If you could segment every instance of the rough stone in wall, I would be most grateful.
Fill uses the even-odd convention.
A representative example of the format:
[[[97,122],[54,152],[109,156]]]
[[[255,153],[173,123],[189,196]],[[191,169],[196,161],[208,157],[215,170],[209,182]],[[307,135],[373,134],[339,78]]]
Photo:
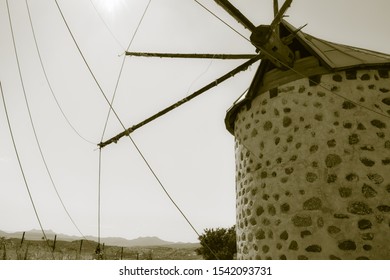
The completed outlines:
[[[390,79],[387,71],[367,70],[356,70],[353,74],[344,71],[321,75],[319,85],[311,83],[308,78],[299,79],[263,93],[252,100],[250,106],[243,106],[237,115],[235,123],[236,155],[238,259],[390,259],[390,121],[386,116],[390,116]]]

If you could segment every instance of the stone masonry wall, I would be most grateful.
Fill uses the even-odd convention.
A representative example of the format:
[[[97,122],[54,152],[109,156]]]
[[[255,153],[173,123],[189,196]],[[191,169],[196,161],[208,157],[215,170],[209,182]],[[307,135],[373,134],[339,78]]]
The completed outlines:
[[[253,100],[250,108],[243,107],[237,116],[235,124],[236,184],[238,259],[390,259],[390,118],[390,79],[388,70],[359,70],[327,74],[320,77],[321,85],[316,85],[307,78],[295,81],[261,94]],[[345,96],[356,104],[340,97],[335,94]]]

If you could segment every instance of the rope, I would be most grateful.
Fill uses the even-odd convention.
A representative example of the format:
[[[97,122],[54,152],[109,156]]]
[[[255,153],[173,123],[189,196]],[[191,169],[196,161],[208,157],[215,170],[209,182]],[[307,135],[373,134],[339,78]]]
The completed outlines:
[[[77,135],[82,139],[88,143],[95,145],[95,143],[89,140],[82,136],[72,124],[66,115],[61,106],[55,94],[51,84],[48,78],[48,76],[45,68],[43,62],[35,33],[34,27],[33,26],[32,19],[29,6],[27,0],[25,0],[25,1],[27,8],[30,24],[32,31],[33,36],[38,55],[42,70],[51,93],[58,107],[64,118],[68,124]]]
[[[87,68],[95,82],[103,96],[108,104],[110,104],[110,103],[100,84],[97,79],[88,63],[75,39],[75,38],[68,24],[60,7],[57,1],[58,0],[55,0],[55,2],[59,11],[66,26],[68,31],[78,50]],[[113,112],[119,120],[119,117],[114,109],[111,106],[111,108]],[[121,121],[119,122],[123,125]]]
[[[108,111],[101,138],[101,142],[103,140],[107,126],[110,115],[113,108],[113,103],[115,99],[117,91],[123,70],[126,59],[126,56],[123,56],[123,58],[122,62],[116,83],[113,95],[110,103],[109,104],[109,111]],[[101,148],[99,148],[99,169],[98,192],[98,245],[100,248],[100,243],[101,221],[101,168]],[[149,1],[138,24],[134,34],[133,35],[130,41],[126,50],[127,51],[128,51],[133,42],[146,13],[148,9],[151,2],[151,0],[149,0]],[[100,253],[100,249],[99,247],[99,251]]]
[[[163,190],[166,195],[193,230],[199,238],[200,235],[181,209],[175,202],[168,192],[159,178],[153,169],[144,155],[130,135],[128,135],[129,138],[139,154],[148,168]],[[109,101],[88,64],[70,29],[58,3],[57,0],[55,0],[56,4],[66,26],[77,48],[87,67],[95,81],[101,92],[104,98],[110,107],[112,111],[123,128],[124,130],[126,129],[123,123]],[[218,260],[218,258],[215,253],[207,246],[208,248],[215,256]],[[99,163],[101,160],[99,156]],[[99,173],[102,171],[100,169]],[[99,165],[100,167],[100,162]],[[100,174],[99,177],[100,179]]]
[[[358,103],[350,99],[335,92],[334,92],[330,89],[332,87],[330,84],[327,84],[323,82],[317,82],[312,79],[308,78],[307,75],[304,74],[281,61],[270,53],[264,50],[260,51],[263,52],[267,55],[278,61],[280,63],[285,67],[292,71],[303,78],[307,78],[310,82],[319,86],[330,93],[335,95],[340,98],[350,102],[354,104],[355,105],[382,116],[390,119],[390,116],[384,114],[380,112],[374,110],[368,107]],[[257,155],[256,155],[243,141],[239,143],[241,143],[247,151],[249,151],[255,158],[262,159]],[[243,95],[243,94],[235,101],[237,102]],[[330,86],[329,87],[328,89],[325,85]]]
[[[100,247],[101,228],[101,169],[102,165],[101,156],[102,156],[101,149],[99,149],[98,169],[98,208],[98,246]]]
[[[49,168],[42,149],[36,130],[28,100],[25,88],[23,77],[21,70],[18,53],[17,51],[15,38],[14,37],[14,33],[13,31],[11,18],[9,12],[9,17],[10,21],[11,31],[14,47],[15,54],[18,68],[20,80],[21,82],[24,98],[26,105],[31,125],[33,130],[34,136],[35,139],[43,162],[47,173],[57,196],[64,210],[72,223],[81,235],[81,236],[85,238],[71,216],[64,203],[59,193]]]
[[[18,151],[14,137],[10,121],[7,108],[5,99],[1,83],[0,81],[0,89],[2,97],[4,109],[5,111],[7,122],[11,137],[13,145],[17,159],[22,175],[28,195],[34,211],[36,218],[38,222],[45,241],[47,245],[50,249],[51,254],[53,259],[55,259],[54,254],[51,249],[48,239],[45,232],[36,207],[29,187],[23,168],[19,155]],[[8,12],[9,12],[8,1],[9,0],[6,0]]]
[[[104,127],[101,139],[101,143],[102,142],[104,137],[108,122],[111,112],[113,108],[113,103],[115,99],[119,83],[123,70],[126,59],[126,54],[123,58],[121,66],[117,80],[113,95],[110,104]],[[144,11],[140,20],[132,37],[129,43],[125,52],[128,52],[135,38],[142,23],[146,13],[150,5],[151,1],[152,0],[149,0],[149,1]]]
[[[124,47],[123,46],[114,34],[102,16],[98,10],[96,6],[93,2],[94,1],[90,0],[90,2],[92,5],[97,14],[109,32],[113,38],[121,48],[123,51],[124,49]],[[113,0],[109,0],[111,1]]]
[[[390,119],[390,116],[372,109],[364,105],[358,103],[352,100],[333,91],[325,86],[323,82],[318,83],[310,79],[308,81],[313,82],[324,89],[338,97],[350,102],[357,106],[358,106],[372,112],[382,116]],[[284,66],[302,77],[306,78],[307,76],[281,61],[272,54],[261,48],[260,47],[255,45],[255,47],[256,47],[262,50],[260,51],[264,53],[268,56],[271,57],[276,60]],[[195,0],[194,1],[223,23],[231,29],[242,37],[247,41],[253,44],[250,40],[240,33],[210,10],[199,2],[200,1]]]
[[[304,74],[281,61],[270,53],[264,50],[261,50],[261,52],[264,52],[267,56],[271,57],[276,60],[280,63],[285,67],[292,71],[303,78],[307,78],[310,82],[319,86],[330,93],[340,98],[350,102],[357,106],[358,106],[374,113],[390,119],[390,116],[386,115],[385,114],[372,109],[364,105],[358,103],[350,99],[335,92],[330,89],[332,87],[328,83],[329,88],[324,85],[327,85],[326,83],[322,82],[317,82],[309,78]]]
[[[128,135],[129,138],[132,143],[145,163],[152,174],[164,192],[168,198],[179,212],[199,238],[202,236],[199,233],[184,213],[171,196],[164,186],[164,185],[159,178],[143,154],[140,150],[138,146],[134,141],[130,135]],[[206,246],[210,251],[216,258],[217,260],[219,259],[215,252],[205,243]]]
[[[207,66],[203,71],[203,72],[198,75],[191,83],[188,88],[186,94],[187,94],[187,96],[190,91],[193,85],[205,75],[210,69],[214,61],[214,60],[217,55],[215,54],[214,54],[211,59]]]
[[[260,56],[258,55],[235,68],[229,72],[220,77],[198,90],[169,106],[151,116],[135,125],[132,126],[113,137],[109,139],[104,142],[99,143],[98,146],[102,148],[112,143],[115,143],[121,138],[128,135],[141,127],[151,122],[165,114],[173,110],[186,103],[207,91],[237,74],[247,69],[251,65],[260,59]]]
[[[194,0],[195,2],[212,15],[236,33],[247,41],[251,43],[252,42],[248,39],[241,33],[235,29],[225,21],[205,6],[198,1],[199,0]]]

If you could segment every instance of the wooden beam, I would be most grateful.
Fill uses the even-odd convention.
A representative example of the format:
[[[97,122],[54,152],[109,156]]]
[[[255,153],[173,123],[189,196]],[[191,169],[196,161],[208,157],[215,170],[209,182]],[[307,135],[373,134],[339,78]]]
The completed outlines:
[[[256,56],[256,54],[192,54],[186,53],[188,54],[180,53],[157,53],[135,52],[126,52],[125,54],[128,56],[149,57],[170,58],[181,58],[202,59],[250,59]]]
[[[293,0],[286,0],[278,12],[275,16],[274,19],[269,27],[273,30],[278,26],[281,20],[282,20],[285,13],[290,6]]]
[[[128,135],[133,132],[137,129],[156,119],[196,97],[208,90],[216,86],[222,82],[232,77],[236,74],[247,69],[251,65],[260,59],[262,55],[258,55],[253,58],[242,64],[231,71],[212,82],[195,92],[181,100],[170,106],[155,114],[141,122],[129,128],[104,142],[98,144],[99,148],[102,148],[112,143],[116,143],[121,138]]]
[[[275,18],[279,10],[278,0],[273,0],[273,8],[274,12],[274,16]]]
[[[279,10],[279,7],[278,0],[273,0],[273,5],[274,15],[274,19],[277,15]],[[278,25],[275,29],[276,34],[279,36],[279,27]]]
[[[20,245],[21,247],[23,243],[25,238],[25,232],[23,232],[21,241]]]
[[[53,244],[53,248],[52,249],[54,253],[55,250],[57,238],[57,235],[55,235]]]
[[[81,257],[81,255],[83,244],[83,239],[81,239],[80,242],[79,253]]]
[[[226,11],[234,18],[246,28],[253,32],[255,28],[255,25],[246,17],[235,7],[227,0],[215,0],[215,2],[219,5]]]

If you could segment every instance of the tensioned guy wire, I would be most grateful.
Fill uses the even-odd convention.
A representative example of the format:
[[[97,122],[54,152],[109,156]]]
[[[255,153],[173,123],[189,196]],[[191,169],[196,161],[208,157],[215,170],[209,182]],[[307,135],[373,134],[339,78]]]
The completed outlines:
[[[112,112],[113,112],[123,129],[126,130],[125,126],[111,104],[99,83],[84,56],[73,34],[59,5],[57,0],[55,0],[58,9],[67,28],[85,64],[93,78],[104,98],[110,107]],[[180,213],[190,226],[199,238],[201,236],[183,212],[170,195],[153,169],[135,142],[130,135],[127,135],[148,168],[163,190],[169,199]],[[210,252],[213,252],[210,247]],[[216,257],[215,253],[213,253]]]

